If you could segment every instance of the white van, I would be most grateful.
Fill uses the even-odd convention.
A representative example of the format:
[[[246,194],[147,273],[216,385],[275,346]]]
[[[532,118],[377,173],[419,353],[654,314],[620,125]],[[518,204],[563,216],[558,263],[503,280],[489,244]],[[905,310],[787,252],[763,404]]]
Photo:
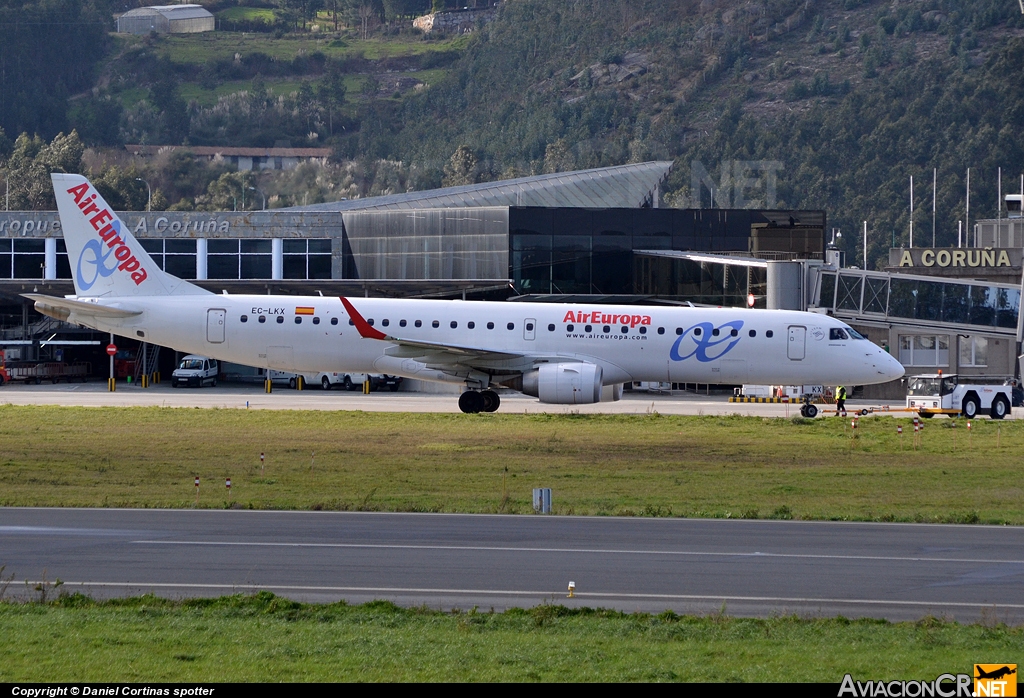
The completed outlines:
[[[172,387],[190,386],[201,387],[206,383],[213,387],[217,386],[217,377],[219,370],[218,361],[207,357],[195,355],[184,356],[178,366],[172,373]]]

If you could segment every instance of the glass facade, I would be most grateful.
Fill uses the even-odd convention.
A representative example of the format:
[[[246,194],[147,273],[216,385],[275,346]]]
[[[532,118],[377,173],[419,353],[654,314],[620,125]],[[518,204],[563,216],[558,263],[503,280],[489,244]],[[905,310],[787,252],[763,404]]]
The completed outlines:
[[[694,303],[732,307],[746,306],[748,294],[755,297],[754,307],[766,308],[767,286],[767,268],[763,265],[728,264],[724,262],[700,261],[664,256],[637,254],[635,260],[636,293],[684,299]]]
[[[764,272],[736,266],[707,265],[671,259],[657,260],[647,258],[634,264],[635,250],[674,250],[717,252],[783,253],[820,258],[824,247],[824,214],[820,212],[766,212],[753,210],[621,209],[599,209],[513,207],[509,209],[510,278],[519,294],[650,294],[685,297],[696,302],[736,305],[745,303],[746,295],[765,284]]]
[[[326,239],[285,239],[283,243],[283,279],[332,279],[331,252],[331,239]]]
[[[842,315],[874,315],[885,316],[894,320],[909,320],[1013,329],[1017,327],[1021,296],[1020,287],[972,281],[926,279],[846,270],[838,272],[823,272],[820,276],[818,306],[832,309]]]
[[[192,239],[172,238],[174,239],[140,239],[139,243],[150,255],[161,269],[177,277],[187,279],[195,279],[197,271],[196,256],[196,241]]]

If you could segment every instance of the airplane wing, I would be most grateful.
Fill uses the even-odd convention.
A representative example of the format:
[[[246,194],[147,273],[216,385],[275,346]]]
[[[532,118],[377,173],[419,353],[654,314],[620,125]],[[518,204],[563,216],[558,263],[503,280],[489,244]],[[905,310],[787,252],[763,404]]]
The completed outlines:
[[[478,347],[405,339],[384,333],[370,325],[355,308],[347,298],[341,297],[340,299],[359,333],[364,338],[390,342],[396,346],[386,350],[384,354],[400,358],[409,358],[417,360],[431,367],[441,367],[460,365],[478,368],[495,368],[499,367],[513,370],[531,366],[537,357],[518,352],[507,352]]]
[[[66,320],[70,313],[99,317],[116,318],[125,318],[140,315],[142,311],[114,307],[88,302],[50,296],[42,294],[21,294],[22,296],[34,301],[36,310],[43,314],[57,319]]]

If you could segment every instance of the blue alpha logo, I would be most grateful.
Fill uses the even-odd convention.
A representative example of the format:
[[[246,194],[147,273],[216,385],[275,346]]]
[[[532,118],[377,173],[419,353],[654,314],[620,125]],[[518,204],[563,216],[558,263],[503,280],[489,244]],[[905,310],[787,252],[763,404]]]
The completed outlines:
[[[712,323],[706,322],[698,323],[687,329],[678,337],[670,350],[670,360],[675,361],[682,361],[694,357],[701,362],[709,362],[719,359],[730,351],[740,341],[739,332],[743,325],[743,321],[737,320],[722,324],[718,329],[714,328]],[[682,350],[689,353],[682,354]]]
[[[101,277],[105,278],[110,276],[117,270],[119,261],[114,257],[114,249],[109,249],[104,253],[102,242],[96,238],[87,242],[84,246],[77,263],[77,277],[79,285],[83,291],[88,291],[96,282]],[[109,259],[111,266],[106,266]],[[83,260],[86,264],[83,270]]]

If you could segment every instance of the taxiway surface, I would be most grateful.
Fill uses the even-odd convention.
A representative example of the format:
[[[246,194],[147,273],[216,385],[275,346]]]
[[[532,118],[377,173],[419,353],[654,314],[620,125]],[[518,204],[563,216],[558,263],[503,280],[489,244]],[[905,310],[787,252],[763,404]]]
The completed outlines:
[[[106,597],[152,592],[169,598],[267,591],[309,601],[389,599],[401,605],[452,609],[521,607],[549,603],[654,612],[707,613],[722,610],[734,615],[787,614],[915,619],[931,615],[966,621],[1024,622],[1024,528],[1007,527],[809,522],[468,515],[241,511],[11,509],[0,509],[0,564],[16,576],[7,593],[35,594],[22,580],[62,579],[65,590]],[[576,598],[566,598],[568,582],[576,582]]]
[[[116,392],[108,392],[105,384],[94,382],[83,384],[33,385],[9,384],[0,388],[0,404],[128,407],[147,406],[237,409],[288,409],[458,413],[458,393],[440,394],[405,392],[376,392],[369,394],[314,388],[301,391],[281,387],[266,395],[261,386],[231,384],[210,388],[175,389],[165,382],[145,389],[120,383]],[[638,391],[625,393],[622,400],[588,405],[544,405],[534,398],[515,393],[502,394],[499,413],[517,413],[640,414],[652,412],[681,415],[738,415],[768,417],[789,417],[799,414],[799,404],[730,403],[727,395],[702,394],[690,391],[671,394]],[[849,411],[886,404],[875,401],[851,400],[846,403]],[[1014,417],[1024,416],[1024,408],[1014,408]],[[826,413],[835,409],[830,405],[818,405]],[[895,413],[905,417],[909,413]]]

